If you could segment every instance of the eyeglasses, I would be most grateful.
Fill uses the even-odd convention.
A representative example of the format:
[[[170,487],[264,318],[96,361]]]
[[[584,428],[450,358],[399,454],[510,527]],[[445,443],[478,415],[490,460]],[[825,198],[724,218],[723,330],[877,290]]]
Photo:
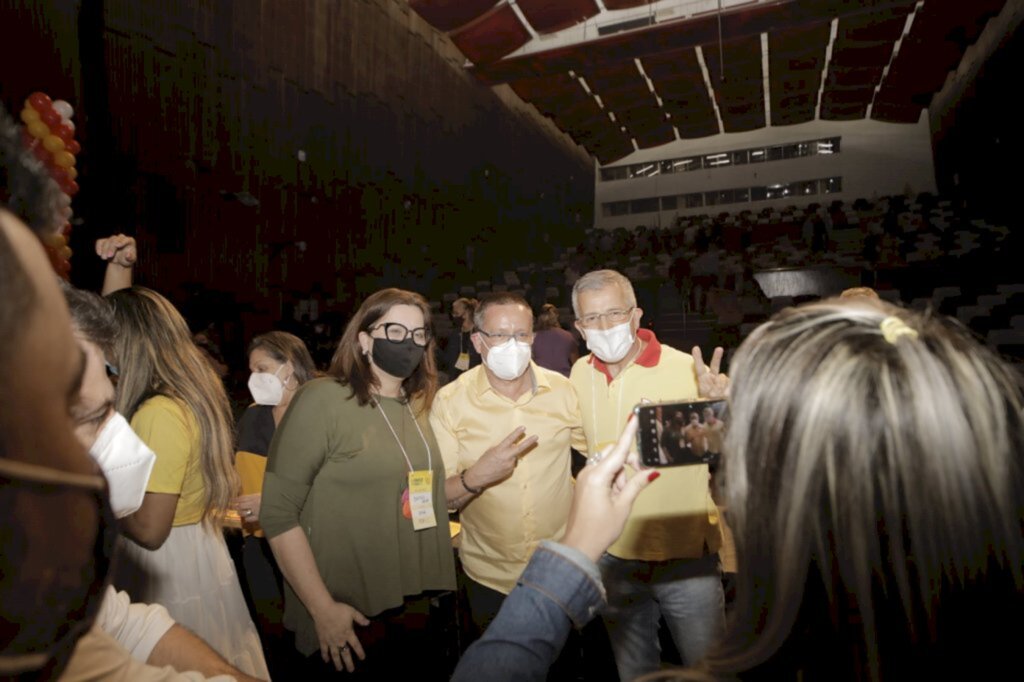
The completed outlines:
[[[411,336],[414,344],[421,347],[425,347],[429,342],[432,336],[431,332],[427,327],[422,327],[411,330],[402,324],[395,322],[389,322],[369,327],[367,330],[371,332],[382,327],[386,338],[389,342],[397,344],[403,342]]]
[[[512,334],[502,333],[489,333],[480,329],[476,329],[477,333],[496,341],[497,345],[501,345],[513,339],[520,343],[531,344],[535,336],[534,332],[517,332]]]
[[[594,313],[585,315],[578,319],[582,326],[587,327],[593,327],[598,325],[602,319],[606,319],[609,323],[617,325],[627,321],[635,309],[635,305],[626,309],[622,309],[610,310],[603,313]]]

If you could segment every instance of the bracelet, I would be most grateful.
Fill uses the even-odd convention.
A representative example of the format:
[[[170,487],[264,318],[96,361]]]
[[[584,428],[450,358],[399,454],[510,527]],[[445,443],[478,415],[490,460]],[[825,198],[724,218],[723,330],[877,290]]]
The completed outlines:
[[[460,480],[463,487],[471,494],[478,495],[482,493],[484,489],[476,489],[468,485],[465,478],[466,472],[468,470],[463,470],[460,474]]]

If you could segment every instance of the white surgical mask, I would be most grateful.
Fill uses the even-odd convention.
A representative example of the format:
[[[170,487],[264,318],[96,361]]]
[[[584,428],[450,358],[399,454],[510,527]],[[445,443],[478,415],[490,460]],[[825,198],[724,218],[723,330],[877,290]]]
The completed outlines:
[[[115,412],[104,425],[90,450],[90,454],[99,465],[108,482],[111,509],[117,518],[121,518],[137,511],[142,504],[151,471],[156,459],[155,453],[136,435],[125,418],[119,413]]]
[[[252,373],[248,382],[248,387],[252,395],[254,402],[260,405],[267,405],[274,406],[279,405],[283,397],[284,384],[277,376],[285,365],[282,365],[274,374],[257,372]]]
[[[513,380],[521,376],[528,366],[532,355],[532,348],[530,344],[517,341],[513,338],[498,346],[490,347],[484,362],[489,369],[500,379],[508,381]]]
[[[631,328],[631,323],[627,321],[606,330],[596,329],[586,329],[585,334],[587,346],[597,357],[606,363],[616,363],[626,357],[634,342],[635,338]]]

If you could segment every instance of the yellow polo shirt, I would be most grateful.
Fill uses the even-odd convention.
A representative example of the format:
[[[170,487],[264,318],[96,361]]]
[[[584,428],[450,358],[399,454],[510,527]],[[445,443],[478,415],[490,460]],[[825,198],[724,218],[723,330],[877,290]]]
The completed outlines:
[[[642,329],[637,334],[648,344],[643,352],[612,380],[603,364],[591,354],[579,359],[572,368],[570,380],[578,395],[588,451],[595,452],[616,441],[634,407],[645,399],[655,402],[696,400],[698,396],[695,367],[692,356],[670,347],[661,345],[651,331]],[[718,510],[711,497],[707,464],[660,468],[661,478],[638,497],[622,535],[607,551],[614,556],[624,559],[655,561],[683,558],[698,558],[707,552],[717,552],[721,544]]]
[[[471,466],[490,448],[519,426],[526,427],[526,437],[538,435],[537,447],[523,455],[509,478],[487,489],[464,508],[460,515],[461,524],[460,557],[464,570],[475,581],[506,594],[511,591],[539,542],[546,539],[560,539],[564,532],[572,497],[572,483],[570,471],[570,447],[585,448],[577,398],[567,378],[531,363],[528,372],[532,372],[535,388],[514,401],[494,391],[482,366],[471,368],[439,391],[433,403],[430,420],[446,469],[446,476],[451,476]]]

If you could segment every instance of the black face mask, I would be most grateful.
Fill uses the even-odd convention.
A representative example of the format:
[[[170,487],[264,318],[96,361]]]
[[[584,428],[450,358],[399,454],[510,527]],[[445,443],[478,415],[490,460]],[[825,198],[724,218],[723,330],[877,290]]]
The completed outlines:
[[[97,531],[93,547],[93,561],[82,568],[82,572],[71,579],[67,576],[5,576],[5,580],[18,580],[23,585],[21,598],[5,605],[4,617],[19,626],[13,630],[3,629],[0,659],[0,677],[35,674],[38,679],[56,678],[67,663],[78,639],[91,627],[104,597],[117,535],[117,525],[109,505],[105,479],[99,475],[81,475],[41,466],[0,458],[0,505],[7,513],[18,508],[17,498],[23,495],[54,499],[63,491],[79,491],[93,500],[99,510]],[[64,528],[30,529],[18,526],[4,551],[30,552],[33,532],[62,533]]]
[[[415,344],[411,338],[406,338],[403,342],[395,343],[382,338],[373,338],[372,357],[374,364],[389,375],[399,378],[404,379],[411,375],[421,362],[424,352],[424,348]]]

